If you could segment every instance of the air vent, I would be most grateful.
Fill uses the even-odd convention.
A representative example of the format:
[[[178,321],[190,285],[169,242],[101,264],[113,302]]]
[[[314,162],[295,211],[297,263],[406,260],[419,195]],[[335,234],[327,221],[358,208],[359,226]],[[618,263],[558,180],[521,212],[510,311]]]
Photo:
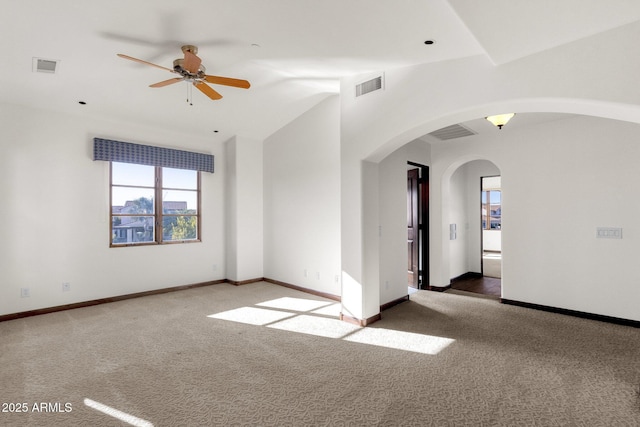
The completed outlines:
[[[374,91],[382,89],[383,85],[383,79],[381,75],[375,78],[356,85],[356,97],[358,97]]]
[[[60,61],[40,58],[35,58],[34,56],[33,61],[33,72],[48,73],[55,74],[58,67]]]
[[[430,133],[429,135],[433,136],[441,140],[447,140],[459,138],[474,135],[477,133],[459,124],[455,124],[450,126],[440,129]]]

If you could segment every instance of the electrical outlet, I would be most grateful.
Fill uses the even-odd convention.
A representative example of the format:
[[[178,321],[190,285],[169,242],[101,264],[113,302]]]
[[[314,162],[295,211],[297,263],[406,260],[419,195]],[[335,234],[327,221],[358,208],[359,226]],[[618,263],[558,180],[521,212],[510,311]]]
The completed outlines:
[[[70,284],[69,282],[65,282],[63,283],[62,284],[62,290],[63,292],[67,292],[71,290],[70,288]]]
[[[334,277],[335,283],[339,283],[340,279],[340,276],[339,275],[335,275],[335,279]]]
[[[217,272],[217,264],[213,264],[212,268],[213,272]]]
[[[30,297],[30,289],[28,288],[21,288],[21,298]]]
[[[316,272],[316,279],[319,280],[320,280],[320,272]]]
[[[618,239],[622,239],[622,228],[614,227],[597,227],[596,238]]]
[[[303,273],[305,278],[309,277],[308,276],[308,272],[307,269],[304,269],[304,273]]]

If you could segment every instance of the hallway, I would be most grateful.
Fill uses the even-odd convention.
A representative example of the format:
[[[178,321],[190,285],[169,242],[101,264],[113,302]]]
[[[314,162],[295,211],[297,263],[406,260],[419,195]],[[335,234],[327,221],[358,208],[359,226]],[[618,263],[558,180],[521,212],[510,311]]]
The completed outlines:
[[[451,284],[451,289],[453,289],[493,296],[501,297],[501,278],[496,278],[484,276],[478,276],[476,277],[470,277],[454,280]]]

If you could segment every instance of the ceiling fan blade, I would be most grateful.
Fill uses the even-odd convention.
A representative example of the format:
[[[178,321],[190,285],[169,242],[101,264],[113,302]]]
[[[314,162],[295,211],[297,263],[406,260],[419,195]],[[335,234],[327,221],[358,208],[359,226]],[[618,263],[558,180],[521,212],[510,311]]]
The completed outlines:
[[[222,98],[222,95],[207,85],[206,83],[202,82],[198,83],[194,82],[193,85],[199,90],[213,100],[217,100]]]
[[[150,85],[150,87],[156,88],[161,87],[163,87],[172,84],[183,81],[183,78],[174,78],[167,80]]]
[[[201,63],[202,62],[200,58],[191,52],[187,50],[185,52],[183,68],[190,73],[195,74],[199,71]]]
[[[171,73],[175,72],[174,70],[155,64],[126,55],[122,54],[117,54],[119,57],[130,60],[136,62],[152,66],[168,71],[173,72]]]
[[[250,87],[250,83],[246,80],[237,79],[225,77],[206,75],[205,80],[210,83],[215,84],[230,86],[240,88],[247,89]]]

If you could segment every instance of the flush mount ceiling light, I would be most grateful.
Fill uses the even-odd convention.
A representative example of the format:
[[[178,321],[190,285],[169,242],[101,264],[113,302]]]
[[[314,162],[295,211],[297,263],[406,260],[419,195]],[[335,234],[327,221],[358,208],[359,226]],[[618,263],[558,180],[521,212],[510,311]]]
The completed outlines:
[[[487,120],[500,129],[502,129],[503,126],[507,124],[510,119],[514,116],[515,116],[515,113],[506,113],[508,114],[504,114],[489,116],[485,117],[486,119]]]

